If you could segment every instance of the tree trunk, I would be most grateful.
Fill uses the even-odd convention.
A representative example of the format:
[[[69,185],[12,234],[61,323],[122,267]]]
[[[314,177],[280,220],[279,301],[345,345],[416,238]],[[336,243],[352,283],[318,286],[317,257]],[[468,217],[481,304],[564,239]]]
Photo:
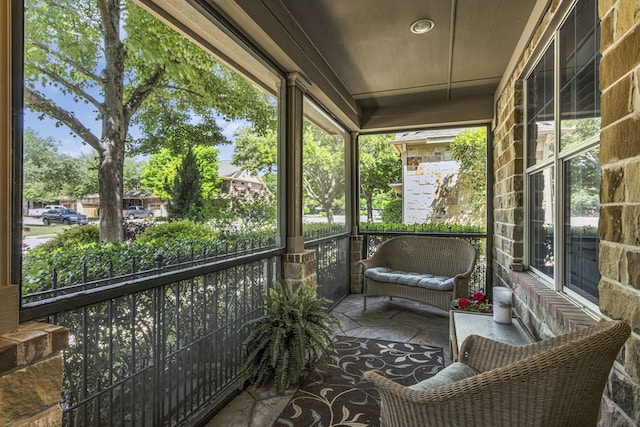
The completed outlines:
[[[102,135],[99,152],[100,159],[99,170],[100,224],[100,240],[106,242],[120,242],[124,240],[124,235],[122,211],[123,207],[122,201],[125,140],[128,129],[128,118],[125,113],[124,96],[124,68],[125,50],[119,35],[121,6],[119,0],[101,0],[97,4],[102,17],[103,26],[105,61],[105,90],[104,97],[105,115],[102,119]]]
[[[367,216],[367,221],[369,222],[373,222],[372,209],[372,194],[364,194],[366,202]]]
[[[101,241],[108,242],[120,242],[124,240],[124,235],[122,211],[123,207],[122,194],[123,190],[122,185],[122,176],[124,161],[124,149],[118,149],[116,144],[112,141],[103,141],[102,144],[107,148],[99,153],[99,188],[100,206],[99,215],[100,219],[99,236]]]
[[[329,224],[333,224],[334,222],[334,217],[332,209],[330,204],[323,204],[323,207],[325,211],[327,218],[327,223]]]

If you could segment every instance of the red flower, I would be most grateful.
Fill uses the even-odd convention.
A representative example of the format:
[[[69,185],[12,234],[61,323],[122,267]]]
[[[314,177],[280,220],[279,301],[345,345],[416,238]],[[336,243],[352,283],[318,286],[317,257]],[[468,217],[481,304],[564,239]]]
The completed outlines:
[[[474,301],[484,301],[485,297],[485,295],[481,292],[477,292],[473,294],[471,298]]]
[[[459,307],[464,308],[470,305],[470,301],[468,299],[464,298],[460,298],[458,303]]]

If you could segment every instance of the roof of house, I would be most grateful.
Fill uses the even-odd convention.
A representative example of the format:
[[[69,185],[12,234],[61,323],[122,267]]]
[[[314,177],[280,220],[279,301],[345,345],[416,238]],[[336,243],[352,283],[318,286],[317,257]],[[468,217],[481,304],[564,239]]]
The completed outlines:
[[[251,173],[236,166],[231,164],[231,162],[220,161],[218,170],[220,178],[224,180],[231,180],[247,182],[255,183],[263,185],[265,184],[257,174]]]
[[[389,143],[394,144],[402,144],[410,142],[421,143],[446,143],[450,142],[461,132],[467,128],[447,128],[445,129],[440,129],[416,131],[397,133],[394,139]]]

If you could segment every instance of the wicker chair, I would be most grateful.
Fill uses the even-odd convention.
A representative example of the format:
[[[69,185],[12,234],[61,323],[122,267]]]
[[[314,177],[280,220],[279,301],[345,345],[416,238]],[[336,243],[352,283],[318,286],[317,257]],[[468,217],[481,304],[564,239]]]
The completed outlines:
[[[398,384],[386,378],[379,371],[367,371],[364,377],[375,385],[381,396],[381,427],[504,426],[575,427],[596,426],[604,387],[617,354],[630,334],[630,327],[622,321],[605,321],[575,332],[520,347],[515,347],[473,335],[466,339],[461,348],[461,361],[480,372],[475,375],[437,387],[419,391]]]
[[[406,298],[425,303],[448,311],[454,298],[469,297],[468,285],[475,266],[476,256],[476,249],[467,241],[454,238],[422,236],[401,236],[392,238],[382,243],[374,255],[370,258],[358,262],[364,267],[364,282],[363,293],[365,310],[367,296],[385,296]],[[366,277],[368,268],[385,267],[393,270],[414,273],[428,274],[453,278],[453,290],[439,290],[380,281]]]

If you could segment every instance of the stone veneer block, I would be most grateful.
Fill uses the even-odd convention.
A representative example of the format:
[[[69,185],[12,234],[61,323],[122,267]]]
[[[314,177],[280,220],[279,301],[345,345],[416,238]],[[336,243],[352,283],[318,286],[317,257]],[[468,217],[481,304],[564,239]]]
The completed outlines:
[[[600,211],[599,224],[599,234],[601,241],[605,241],[622,243],[623,239],[622,226],[622,206],[602,206]]]
[[[622,0],[617,3],[616,25],[615,30],[615,35],[622,36],[636,23],[636,17],[640,15],[640,3],[636,0]]]
[[[625,345],[626,352],[625,355],[625,371],[638,383],[638,387],[640,391],[640,357],[637,356],[640,355],[640,338],[635,335],[631,335],[631,336]],[[637,407],[638,415],[640,415],[640,406]],[[638,403],[640,403],[640,393],[637,398],[639,399]]]
[[[601,19],[601,32],[600,51],[603,51],[610,47],[614,40],[613,41],[614,15],[615,14],[611,13]]]
[[[601,100],[601,109],[602,113],[601,122],[601,127],[604,128],[614,122],[631,113],[631,104],[630,100],[632,93],[632,73],[625,76],[615,84],[602,93]]]
[[[11,424],[12,427],[55,427],[62,426],[62,410],[59,404],[55,404],[46,410],[41,412],[34,416],[16,421]]]
[[[602,275],[603,276],[608,277],[618,282],[622,282],[621,274],[623,255],[623,248],[619,246],[609,244],[606,242],[602,242],[599,246],[599,269]]]
[[[603,204],[612,203],[620,203],[624,202],[625,196],[625,170],[621,167],[615,167],[613,168],[605,168],[602,172],[602,181],[600,191],[600,199]]]
[[[625,187],[626,193],[626,201],[631,203],[636,202],[640,202],[640,185],[637,184],[640,182],[640,161],[632,161],[627,163],[624,170],[624,178],[626,183]]]
[[[633,116],[628,117],[605,128],[601,132],[601,148],[600,161],[603,165],[625,159],[640,155],[640,132],[637,131],[640,127],[640,119]],[[640,50],[640,42],[638,45]]]
[[[598,288],[600,297],[599,302],[601,312],[614,319],[623,319],[627,321],[635,333],[640,333],[640,295],[634,290],[629,287],[608,281],[603,277],[600,281]]]
[[[17,343],[17,361],[18,365],[25,365],[43,357],[51,352],[48,351],[49,346],[49,337],[47,333],[42,331],[22,331],[20,330],[11,334],[5,334],[4,338]]]
[[[17,344],[13,341],[8,340],[4,338],[0,338],[0,373],[11,370],[17,366]]]
[[[640,40],[640,26],[636,25],[632,30],[626,33],[620,41],[612,46],[609,50],[604,52],[603,56],[600,63],[600,87],[602,91],[610,86],[617,80],[629,71],[634,69],[640,62],[640,43],[637,42]]]
[[[13,332],[17,329],[19,321],[18,306],[19,308],[19,287],[15,285],[10,285],[4,286],[0,285],[0,334],[11,332]]]
[[[19,331],[41,331],[47,333],[49,338],[48,353],[50,353],[62,350],[68,347],[68,329],[62,326],[58,326],[46,323],[38,322],[29,322],[20,324]]]
[[[52,406],[59,404],[62,385],[63,371],[62,355],[58,354],[0,376],[0,425],[6,425],[26,417],[31,417],[40,412],[47,410]]]

